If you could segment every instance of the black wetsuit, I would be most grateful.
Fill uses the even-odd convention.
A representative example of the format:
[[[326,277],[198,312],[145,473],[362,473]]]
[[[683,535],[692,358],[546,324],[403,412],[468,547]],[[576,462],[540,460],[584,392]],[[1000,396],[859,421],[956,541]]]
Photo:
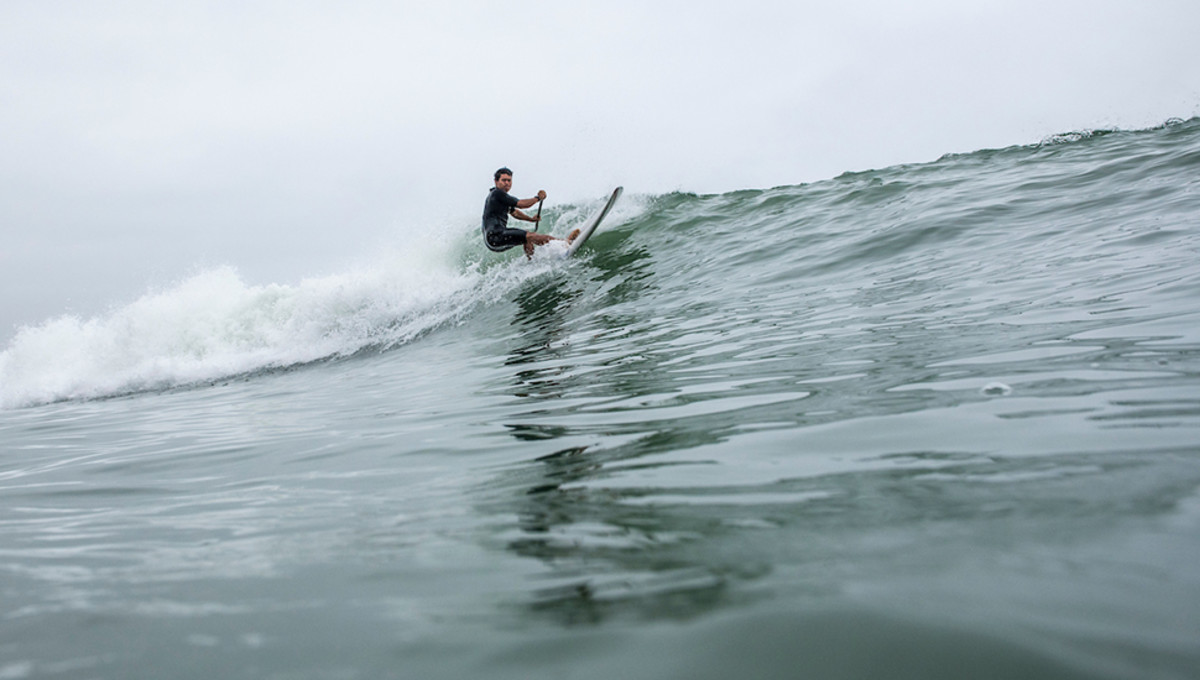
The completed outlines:
[[[524,245],[527,231],[507,226],[509,214],[517,207],[518,199],[496,187],[492,187],[485,202],[482,220],[482,230],[485,243],[490,250],[500,252],[518,245]]]

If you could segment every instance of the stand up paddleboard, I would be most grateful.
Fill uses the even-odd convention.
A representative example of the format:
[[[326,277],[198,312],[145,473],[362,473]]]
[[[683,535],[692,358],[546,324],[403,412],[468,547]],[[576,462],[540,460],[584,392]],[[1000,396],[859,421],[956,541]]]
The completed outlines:
[[[565,259],[573,256],[588,239],[605,217],[611,210],[623,191],[623,187],[619,186],[614,190],[604,206],[599,212],[590,217],[580,229],[580,233],[571,243],[563,256]]]

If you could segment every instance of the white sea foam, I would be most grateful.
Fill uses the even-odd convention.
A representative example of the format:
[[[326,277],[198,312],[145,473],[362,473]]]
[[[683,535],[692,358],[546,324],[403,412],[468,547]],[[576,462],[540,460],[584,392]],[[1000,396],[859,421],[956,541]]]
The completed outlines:
[[[0,357],[0,409],[66,399],[87,398],[173,386],[353,353],[367,346],[400,343],[465,311],[477,297],[471,296],[481,274],[451,264],[449,253],[443,252],[416,262],[414,256],[391,254],[342,274],[304,280],[295,285],[251,285],[231,268],[223,267],[201,272],[167,289],[151,293],[92,319],[64,316],[20,329]]]

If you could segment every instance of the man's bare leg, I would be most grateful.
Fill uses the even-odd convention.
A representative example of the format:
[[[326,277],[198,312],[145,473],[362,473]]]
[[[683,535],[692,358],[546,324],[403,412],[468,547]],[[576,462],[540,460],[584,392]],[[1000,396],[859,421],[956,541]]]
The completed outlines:
[[[526,232],[526,237],[524,245],[524,251],[528,259],[532,258],[535,246],[539,245],[543,245],[554,239],[550,235],[534,232]]]
[[[524,245],[524,251],[528,259],[532,258],[535,246],[544,245],[552,240],[562,240],[545,234],[534,232],[526,232],[526,237]],[[581,229],[574,229],[568,236],[566,240],[568,244],[572,243],[580,234]]]

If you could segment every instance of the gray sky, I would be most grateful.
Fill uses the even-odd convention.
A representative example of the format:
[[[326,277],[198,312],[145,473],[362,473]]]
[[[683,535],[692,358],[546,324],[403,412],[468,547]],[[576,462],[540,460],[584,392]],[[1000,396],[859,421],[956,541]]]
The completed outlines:
[[[553,202],[599,197],[618,183],[632,193],[714,192],[816,181],[847,171],[931,160],[945,153],[1031,142],[1064,131],[1114,126],[1136,128],[1200,114],[1200,4],[1192,0],[1139,0],[1135,2],[892,0],[842,3],[618,1],[580,5],[561,2],[189,2],[4,0],[0,13],[0,348],[21,324],[69,312],[90,316],[205,267],[231,263],[251,282],[286,282],[330,272],[381,245],[417,248],[421,239],[461,233],[476,220],[494,168],[514,167],[518,195],[547,189]]]

